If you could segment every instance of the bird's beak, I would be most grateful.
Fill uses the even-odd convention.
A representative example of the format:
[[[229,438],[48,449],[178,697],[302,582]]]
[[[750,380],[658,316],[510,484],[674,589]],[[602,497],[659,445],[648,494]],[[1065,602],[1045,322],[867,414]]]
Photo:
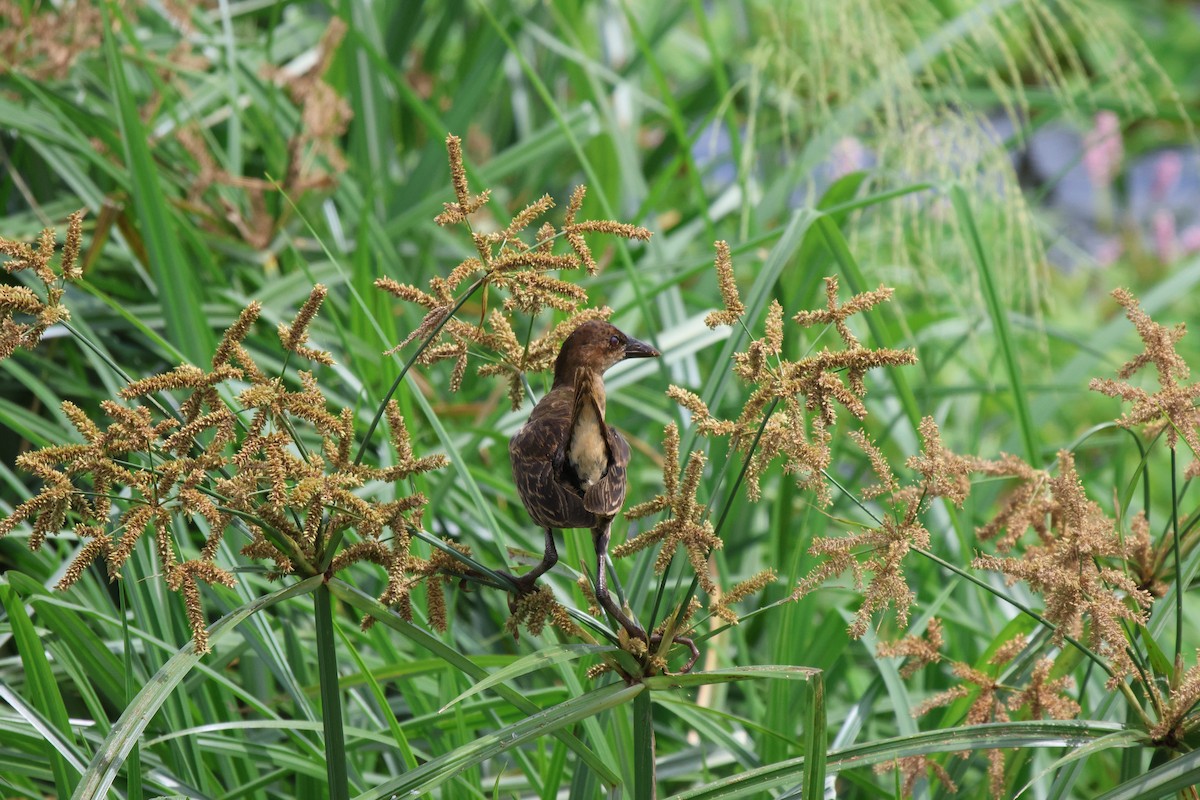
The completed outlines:
[[[642,358],[657,357],[662,354],[654,347],[642,341],[632,338],[628,338],[625,348],[624,355],[625,358]]]

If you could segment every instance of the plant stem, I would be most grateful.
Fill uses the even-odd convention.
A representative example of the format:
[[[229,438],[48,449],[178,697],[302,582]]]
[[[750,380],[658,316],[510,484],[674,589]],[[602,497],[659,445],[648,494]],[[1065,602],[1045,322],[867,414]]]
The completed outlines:
[[[655,737],[653,729],[651,691],[644,691],[634,697],[632,711],[634,742],[634,797],[638,800],[653,800],[656,796],[656,774]]]
[[[314,613],[325,752],[330,800],[349,800],[349,790],[339,682],[335,651],[336,635],[332,613],[332,595],[327,585],[323,582],[314,593]]]
[[[1176,621],[1174,663],[1177,669],[1181,664],[1181,655],[1183,643],[1183,597],[1184,591],[1180,552],[1181,546],[1178,515],[1177,469],[1175,448],[1170,448],[1171,470],[1171,517],[1173,537],[1173,555],[1176,586],[1175,598],[1176,604]]]
[[[425,339],[405,363],[400,372],[385,395],[363,439],[354,461],[355,466],[361,464],[369,444],[385,412],[387,405],[418,358],[440,333],[444,326],[449,321],[486,281],[486,275],[476,280],[437,325],[433,328]]]

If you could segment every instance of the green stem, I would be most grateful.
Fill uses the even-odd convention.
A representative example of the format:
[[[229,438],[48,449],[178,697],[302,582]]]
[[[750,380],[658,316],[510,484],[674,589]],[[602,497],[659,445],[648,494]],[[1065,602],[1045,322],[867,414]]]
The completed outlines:
[[[1173,556],[1176,587],[1175,597],[1176,609],[1175,654],[1174,664],[1178,667],[1181,663],[1181,654],[1183,642],[1183,625],[1184,621],[1183,606],[1183,596],[1185,588],[1182,584],[1183,578],[1181,563],[1181,541],[1178,517],[1177,469],[1175,447],[1170,449],[1171,470],[1171,517],[1173,537]]]
[[[644,691],[634,697],[632,712],[634,748],[634,797],[638,800],[653,800],[656,796],[656,775],[655,738],[653,728],[651,692]]]
[[[437,325],[432,330],[403,366],[399,374],[385,395],[363,439],[354,461],[355,466],[361,464],[369,444],[385,412],[387,405],[418,358],[440,333],[445,325],[462,307],[486,281],[486,275],[476,280]]]
[[[327,585],[323,583],[314,594],[314,613],[325,750],[330,800],[348,800],[350,796],[349,789],[339,681],[336,659],[336,634],[332,612],[332,595]]]
[[[780,402],[780,398],[776,397],[766,409],[761,423],[747,451],[741,468],[729,492],[727,501],[723,508],[721,514],[714,527],[714,534],[718,537],[731,509],[739,489],[746,476],[750,462],[765,430],[767,424]],[[668,569],[664,569],[657,594],[649,628],[652,630],[656,619],[665,590],[667,576],[670,565],[669,561]],[[699,577],[695,575],[681,603],[681,608],[688,603],[698,587]]]

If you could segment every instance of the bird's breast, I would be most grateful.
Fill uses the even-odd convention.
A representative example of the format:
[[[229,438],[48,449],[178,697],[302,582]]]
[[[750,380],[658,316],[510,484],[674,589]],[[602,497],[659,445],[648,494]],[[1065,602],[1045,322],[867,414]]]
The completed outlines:
[[[609,461],[603,421],[599,417],[593,405],[589,403],[584,405],[570,434],[570,442],[567,451],[567,458],[579,481],[579,488],[585,491],[601,479],[607,471]]]

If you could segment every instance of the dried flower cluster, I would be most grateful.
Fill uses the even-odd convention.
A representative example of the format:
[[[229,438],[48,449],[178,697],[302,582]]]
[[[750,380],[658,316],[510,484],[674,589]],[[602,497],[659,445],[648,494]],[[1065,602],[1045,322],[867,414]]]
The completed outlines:
[[[79,263],[82,235],[83,210],[68,216],[68,229],[57,272],[52,265],[56,248],[55,230],[47,228],[41,232],[35,245],[0,237],[0,255],[8,259],[2,266],[11,275],[28,269],[42,286],[44,298],[27,286],[0,284],[0,360],[10,357],[17,349],[34,349],[50,325],[69,319],[69,312],[61,303],[66,282],[82,279],[82,269]]]
[[[826,278],[827,307],[823,310],[798,312],[792,319],[801,326],[832,325],[845,346],[834,352],[827,348],[794,362],[783,358],[784,328],[782,307],[774,300],[768,308],[764,334],[734,356],[734,373],[753,388],[736,421],[715,418],[705,402],[694,393],[672,385],[667,393],[692,414],[698,431],[705,435],[732,435],[735,448],[749,452],[746,479],[749,496],[756,501],[760,496],[760,478],[769,464],[782,455],[786,472],[797,475],[800,486],[814,491],[823,504],[830,500],[821,472],[829,465],[829,428],[834,424],[837,406],[842,406],[858,419],[866,418],[864,374],[870,369],[916,363],[912,351],[865,348],[847,326],[846,319],[892,297],[892,289],[883,287],[851,297],[845,304],[839,304],[837,278]],[[745,307],[741,300],[734,279],[728,244],[718,241],[716,267],[725,310],[710,313],[705,321],[708,326],[744,324]]]
[[[680,439],[677,425],[672,422],[666,426],[662,445],[664,454],[663,469],[664,492],[626,511],[627,519],[639,519],[667,510],[669,514],[649,529],[624,542],[613,550],[614,558],[625,557],[657,544],[662,544],[655,562],[655,572],[661,574],[667,569],[678,548],[682,548],[687,555],[701,587],[711,598],[709,612],[734,625],[739,621],[731,606],[743,599],[760,591],[776,579],[773,569],[763,570],[725,592],[720,591],[709,570],[708,559],[711,551],[722,547],[723,543],[714,530],[704,505],[696,499],[706,461],[702,451],[692,451],[680,481]]]
[[[353,112],[348,102],[324,79],[347,29],[346,23],[336,16],[331,19],[317,47],[317,58],[299,74],[271,66],[263,70],[265,77],[281,86],[299,111],[299,126],[286,142],[286,163],[277,183],[265,178],[230,173],[214,153],[210,141],[197,123],[176,128],[175,138],[193,162],[195,171],[186,182],[188,202],[193,205],[210,204],[215,210],[202,216],[203,223],[218,230],[227,222],[245,242],[258,249],[266,249],[289,218],[292,205],[284,203],[274,212],[268,206],[267,198],[277,190],[294,199],[312,191],[332,188],[347,164],[338,144],[348,127]],[[173,56],[173,62],[188,62],[195,58],[186,51]]]
[[[1024,635],[1018,635],[997,649],[987,661],[992,669],[980,669],[961,662],[952,662],[949,669],[962,683],[931,697],[913,709],[913,717],[922,716],[937,708],[948,706],[960,700],[971,699],[963,721],[968,725],[1010,721],[1014,713],[1031,720],[1046,719],[1072,719],[1080,713],[1080,706],[1064,693],[1073,688],[1074,682],[1070,676],[1052,677],[1055,660],[1047,657],[1038,660],[1024,677],[1023,687],[1004,683],[1000,674],[1002,667],[1012,661],[1026,649],[1027,643]],[[990,791],[993,797],[1003,797],[1005,750],[988,749],[987,754]]]
[[[494,360],[479,367],[479,375],[505,377],[513,409],[519,408],[524,398],[523,373],[547,370],[553,365],[560,344],[574,329],[587,320],[608,318],[610,308],[588,309],[585,289],[549,273],[584,268],[592,275],[600,268],[583,234],[604,233],[624,238],[647,240],[651,233],[641,227],[609,220],[579,221],[586,187],[579,186],[571,195],[561,228],[543,222],[529,243],[521,236],[555,205],[548,194],[519,211],[503,229],[488,233],[472,230],[470,218],[490,201],[490,190],[473,196],[469,191],[460,138],[452,135],[446,138],[455,202],[444,204],[444,211],[435,219],[439,225],[466,224],[477,255],[461,262],[446,277],[436,276],[429,281],[428,291],[384,277],[375,282],[379,288],[427,310],[422,322],[391,353],[414,341],[429,341],[416,358],[421,365],[447,360],[454,361],[450,389],[457,392],[466,373],[469,346],[475,345],[495,354]],[[522,345],[515,332],[514,313],[536,316],[548,308],[568,315],[542,335]],[[457,318],[456,312],[479,290],[484,290],[485,309],[476,323]],[[508,293],[500,308],[486,313],[486,291],[491,287]],[[569,252],[554,253],[555,243],[561,237],[569,246]]]
[[[1184,385],[1189,376],[1189,367],[1176,350],[1176,345],[1186,333],[1186,327],[1182,322],[1171,329],[1155,322],[1142,310],[1136,298],[1127,289],[1117,288],[1112,294],[1119,304],[1126,309],[1126,316],[1133,324],[1145,347],[1144,351],[1124,364],[1117,373],[1119,379],[1093,379],[1089,385],[1092,390],[1132,403],[1132,408],[1116,421],[1125,427],[1147,424],[1149,435],[1165,432],[1169,448],[1175,448],[1179,439],[1183,438],[1194,455],[1185,472],[1187,478],[1200,477],[1200,435],[1197,431],[1200,415],[1195,403],[1200,396],[1200,382]],[[1131,384],[1127,380],[1144,367],[1152,364],[1155,368],[1160,389],[1152,393]]]
[[[59,4],[18,2],[14,0],[3,0],[0,4],[0,75],[15,70],[37,81],[64,79],[80,55],[101,46],[103,33],[103,21],[100,9],[95,3],[76,0]]]
[[[919,427],[923,442],[922,454],[909,458],[905,465],[919,476],[919,480],[907,486],[900,485],[881,451],[862,432],[853,432],[851,436],[867,456],[880,482],[862,491],[864,499],[886,498],[889,510],[879,526],[841,537],[815,538],[810,548],[810,554],[826,559],[798,584],[793,594],[796,599],[809,593],[826,581],[847,571],[851,572],[856,586],[864,592],[864,599],[849,628],[851,637],[859,638],[866,633],[872,616],[894,604],[899,624],[907,625],[909,612],[916,599],[908,585],[902,569],[904,559],[914,548],[929,549],[930,535],[919,518],[928,500],[941,497],[960,507],[969,493],[969,474],[976,464],[975,460],[953,454],[942,445],[938,427],[932,418],[925,417]],[[864,576],[871,575],[864,588]]]
[[[627,510],[625,516],[632,520],[669,510],[669,515],[649,529],[626,541],[613,550],[614,559],[624,557],[661,542],[662,547],[655,562],[655,572],[662,574],[674,556],[678,547],[683,547],[705,592],[715,594],[716,587],[709,574],[708,557],[711,550],[720,548],[722,543],[705,514],[706,510],[696,497],[706,460],[702,452],[696,451],[691,453],[681,482],[679,478],[680,437],[677,425],[672,422],[666,426],[662,445],[664,454],[663,469],[664,492]]]
[[[972,563],[975,568],[1001,571],[1010,583],[1022,579],[1045,598],[1045,618],[1057,626],[1056,641],[1061,642],[1064,635],[1080,636],[1087,618],[1089,647],[1112,664],[1111,687],[1133,669],[1122,622],[1144,625],[1152,597],[1125,569],[1104,565],[1105,561],[1120,563],[1133,555],[1132,541],[1122,537],[1118,527],[1095,502],[1087,499],[1070,452],[1059,452],[1059,475],[1043,482],[1035,476],[1044,488],[1025,503],[1040,543],[1026,548],[1019,557],[979,556]]]
[[[361,559],[382,564],[389,574],[383,600],[405,609],[413,572],[427,574],[450,565],[437,561],[431,567],[408,553],[412,532],[420,527],[425,497],[419,493],[386,502],[365,500],[353,491],[370,480],[395,483],[445,464],[443,456],[415,457],[402,416],[393,401],[386,410],[396,461],[387,467],[363,467],[350,459],[355,426],[350,408],[333,414],[313,372],[299,371],[297,387],[263,373],[242,343],[260,314],[260,304],[252,303],[225,333],[208,370],[187,364],[129,384],[119,394],[129,405],[111,401],[100,403],[107,422],[98,424],[69,401],[62,410],[77,429],[83,443],[58,445],[22,455],[17,463],[43,481],[40,491],[0,523],[1,536],[25,520],[32,522],[31,547],[37,549],[46,536],[70,525],[83,544],[64,574],[58,588],[71,586],[95,560],[103,561],[111,578],[117,578],[141,536],[150,530],[167,585],[183,594],[198,652],[207,650],[206,622],[200,603],[200,583],[232,585],[234,576],[214,562],[227,530],[239,528],[250,535],[243,554],[273,561],[275,573],[315,574],[327,560],[339,569]],[[328,364],[329,354],[308,345],[309,328],[327,292],[318,284],[291,323],[278,327],[280,344],[295,357]],[[180,394],[179,413],[169,413],[151,396],[168,392]],[[359,540],[332,559],[328,550],[352,530]],[[206,534],[197,552],[192,542],[193,529]],[[235,410],[222,398],[220,389],[236,395]]]
[[[1169,691],[1165,699],[1159,687],[1153,683],[1148,686],[1154,705],[1159,711],[1159,722],[1154,725],[1149,732],[1152,741],[1170,748],[1179,748],[1185,740],[1200,724],[1200,719],[1193,713],[1196,706],[1200,701],[1200,662],[1173,680]],[[1195,654],[1200,661],[1200,650]]]

